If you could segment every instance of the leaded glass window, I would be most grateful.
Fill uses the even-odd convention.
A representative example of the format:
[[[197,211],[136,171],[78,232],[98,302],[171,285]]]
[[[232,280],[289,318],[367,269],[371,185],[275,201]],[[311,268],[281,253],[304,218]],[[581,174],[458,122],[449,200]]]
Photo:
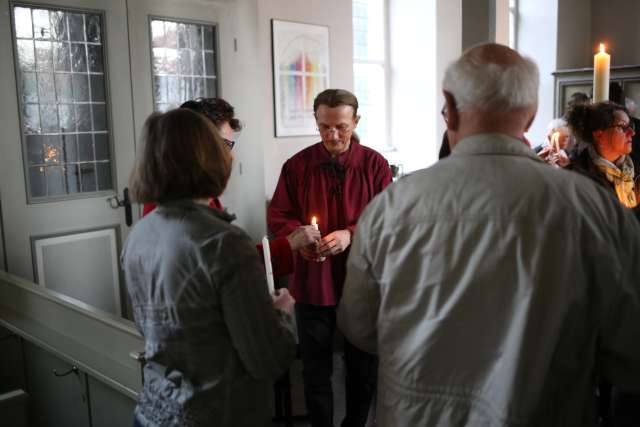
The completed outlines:
[[[201,97],[217,97],[216,32],[215,26],[153,18],[150,23],[151,32],[152,65],[154,96],[154,110],[159,111],[165,111],[177,107],[185,101]]]
[[[61,198],[113,189],[111,153],[109,140],[110,126],[107,110],[108,103],[105,78],[103,16],[94,12],[45,8],[16,4],[13,8],[13,29],[18,87],[22,123],[23,149],[29,199]]]

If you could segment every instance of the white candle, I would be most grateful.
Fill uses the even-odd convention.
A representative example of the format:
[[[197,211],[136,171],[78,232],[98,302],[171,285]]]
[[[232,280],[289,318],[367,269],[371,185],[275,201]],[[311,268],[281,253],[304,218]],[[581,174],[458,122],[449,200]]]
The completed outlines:
[[[593,91],[593,103],[607,101],[609,97],[610,61],[610,55],[605,52],[605,47],[602,42],[600,45],[600,50],[594,57],[594,68]]]
[[[311,225],[317,230],[319,230],[316,217],[314,216],[313,216],[311,221]]]
[[[268,287],[268,290],[271,295],[275,294],[274,280],[270,252],[269,241],[267,237],[268,236],[264,236],[262,240],[264,260]]]

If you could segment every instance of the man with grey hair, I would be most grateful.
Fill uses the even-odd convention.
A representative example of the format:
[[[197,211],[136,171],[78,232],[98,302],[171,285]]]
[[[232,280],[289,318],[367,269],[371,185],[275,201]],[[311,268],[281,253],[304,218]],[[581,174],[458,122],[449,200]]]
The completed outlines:
[[[594,383],[596,377],[627,387],[640,387],[640,226],[632,214],[613,201],[608,193],[580,175],[544,164],[523,141],[537,110],[538,72],[535,64],[507,47],[487,43],[468,50],[448,68],[443,84],[451,155],[431,167],[412,174],[391,185],[369,204],[359,221],[348,262],[348,272],[338,316],[339,324],[346,337],[361,349],[379,354],[377,426],[587,426],[595,424]]]

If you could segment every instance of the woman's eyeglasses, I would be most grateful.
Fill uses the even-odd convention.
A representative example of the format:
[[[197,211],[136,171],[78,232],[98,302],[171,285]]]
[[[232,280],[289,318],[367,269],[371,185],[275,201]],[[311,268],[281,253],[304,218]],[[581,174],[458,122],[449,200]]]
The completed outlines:
[[[230,150],[234,149],[235,141],[224,138],[222,140],[226,147]]]
[[[626,124],[622,123],[614,124],[612,127],[618,128],[620,131],[624,133],[635,132],[635,126],[634,124],[631,120],[630,122]]]

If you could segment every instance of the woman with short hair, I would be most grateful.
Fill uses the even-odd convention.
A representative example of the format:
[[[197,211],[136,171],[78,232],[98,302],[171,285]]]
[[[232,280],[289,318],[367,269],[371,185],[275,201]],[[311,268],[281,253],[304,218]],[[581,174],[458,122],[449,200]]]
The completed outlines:
[[[289,367],[295,356],[295,339],[291,317],[294,301],[285,289],[273,298],[269,295],[263,267],[249,236],[241,229],[232,225],[226,213],[208,206],[209,198],[220,196],[231,173],[231,157],[214,127],[204,116],[186,109],[176,109],[163,114],[152,114],[145,124],[143,145],[137,159],[130,186],[134,200],[140,203],[157,200],[158,207],[139,221],[130,233],[123,250],[122,264],[136,324],[145,340],[144,386],[138,397],[134,425],[147,426],[265,426],[270,424],[271,383]]]

